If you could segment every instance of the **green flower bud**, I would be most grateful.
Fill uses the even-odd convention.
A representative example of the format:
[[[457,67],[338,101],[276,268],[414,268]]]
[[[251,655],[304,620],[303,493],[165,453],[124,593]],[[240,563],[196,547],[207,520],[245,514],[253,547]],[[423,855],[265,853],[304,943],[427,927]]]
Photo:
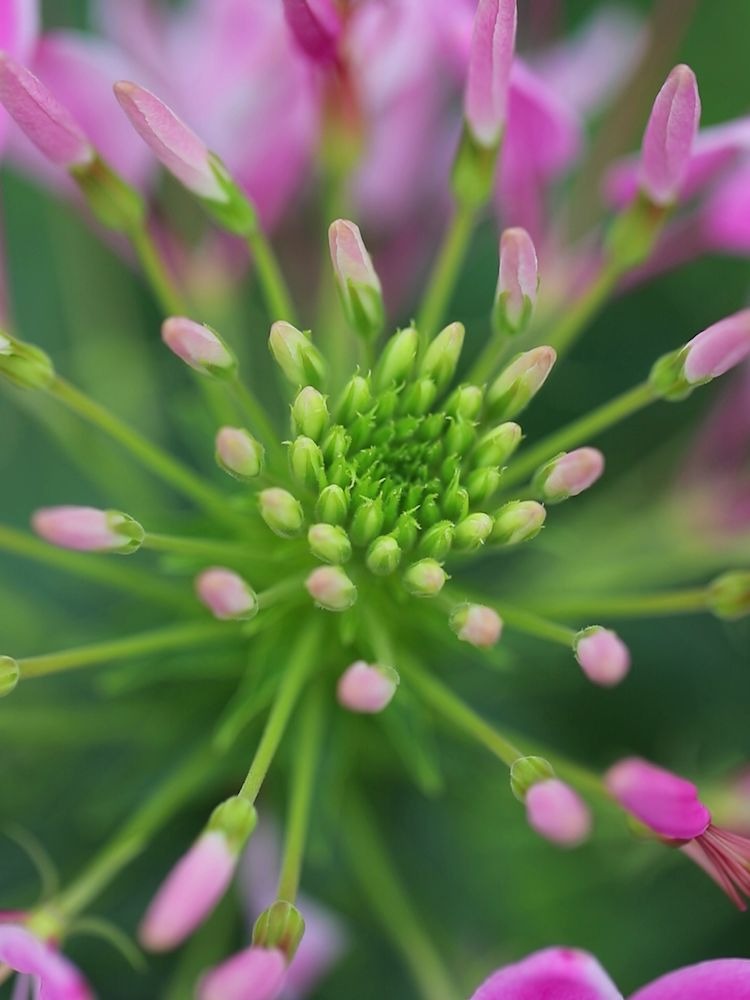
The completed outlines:
[[[546,516],[546,511],[542,504],[535,501],[511,501],[502,506],[495,514],[493,527],[490,539],[492,543],[503,545],[513,545],[533,539],[542,529]]]
[[[145,203],[140,194],[124,181],[96,155],[92,160],[84,165],[72,168],[69,172],[83,194],[93,214],[105,227],[131,234],[135,228],[142,226],[146,213]]]
[[[507,419],[516,416],[526,407],[540,389],[546,380],[556,359],[556,353],[552,347],[542,346],[518,355],[490,386],[486,397],[488,413],[493,417]]]
[[[728,620],[735,620],[750,614],[750,571],[731,571],[722,575],[711,583],[708,593],[708,605],[711,611],[720,618]]]
[[[493,527],[493,520],[487,513],[476,512],[461,520],[456,526],[454,536],[454,544],[457,549],[464,551],[473,551],[481,547],[489,536]]]
[[[0,376],[5,376],[14,384],[22,388],[36,389],[45,388],[54,380],[55,373],[51,360],[41,349],[14,338],[0,329]]]
[[[393,573],[400,563],[402,551],[397,539],[391,535],[381,535],[372,542],[367,552],[366,559],[366,565],[371,572],[379,576],[385,576]]]
[[[491,466],[492,467],[504,465],[514,452],[520,443],[522,436],[522,428],[515,422],[506,422],[495,427],[480,438],[475,448],[472,458],[473,464],[477,467]]]
[[[327,431],[321,443],[321,449],[325,462],[329,464],[333,462],[336,458],[344,458],[348,453],[351,443],[351,438],[342,425],[336,424]]]
[[[393,417],[396,413],[399,407],[400,395],[400,387],[393,387],[379,393],[376,408],[377,418],[381,421],[387,420]]]
[[[437,524],[442,519],[442,513],[437,494],[429,494],[421,503],[419,507],[418,518],[423,528],[429,528]]]
[[[497,154],[500,144],[487,146],[476,140],[467,125],[463,131],[452,169],[451,184],[453,193],[458,203],[467,208],[478,209],[488,201],[491,195],[495,179]]]
[[[648,381],[654,392],[658,397],[669,401],[679,401],[687,397],[695,387],[687,381],[684,371],[685,362],[688,347],[684,346],[659,358],[651,368]]]
[[[325,484],[324,464],[322,452],[318,445],[309,437],[299,436],[291,443],[289,450],[289,465],[291,474],[295,481],[310,490],[316,492]]]
[[[502,474],[498,468],[485,467],[476,469],[466,477],[466,487],[470,500],[473,504],[480,503],[492,496],[500,485]]]
[[[452,547],[454,535],[454,526],[452,522],[447,520],[441,520],[434,524],[423,533],[419,540],[418,549],[419,554],[440,561],[446,558]]]
[[[400,515],[397,522],[393,533],[403,551],[410,551],[416,543],[419,535],[419,524],[414,516],[411,512],[407,511]]]
[[[469,508],[469,497],[466,489],[460,486],[460,474],[456,472],[447,487],[444,493],[441,506],[445,516],[450,520],[457,522],[462,520],[467,516]]]
[[[329,416],[325,397],[315,388],[311,386],[305,386],[298,394],[292,406],[292,421],[294,433],[303,435],[318,442],[328,424]]]
[[[462,323],[455,322],[450,324],[439,333],[429,345],[420,366],[420,374],[431,379],[435,382],[438,389],[442,389],[449,384],[454,375],[460,356],[464,340],[465,329]]]
[[[445,448],[449,454],[463,455],[467,452],[474,442],[476,435],[476,429],[472,423],[460,417],[452,419],[445,437]]]
[[[355,585],[343,570],[337,566],[324,566],[316,569],[308,576],[305,582],[306,589],[319,607],[332,612],[342,612],[348,610],[357,601],[357,589]]]
[[[390,528],[395,522],[401,509],[401,503],[403,495],[403,486],[394,487],[383,484],[383,502],[384,524],[385,528]]]
[[[359,228],[353,223],[346,220],[337,220],[329,227],[329,243],[332,263],[343,308],[348,321],[360,335],[368,339],[377,335],[382,328],[385,316],[380,282],[369,254],[363,242]]]
[[[347,426],[358,416],[369,411],[373,404],[372,396],[368,379],[359,375],[354,375],[344,388],[336,408],[337,420]]]
[[[292,903],[285,900],[277,900],[257,918],[253,929],[252,940],[253,946],[269,949],[279,949],[285,956],[288,964],[294,956],[305,931],[305,922],[299,911]]]
[[[250,435],[244,428],[221,427],[217,435],[215,445],[215,457],[218,465],[230,475],[239,480],[245,481],[255,478],[263,471],[265,454],[263,445]]]
[[[258,497],[259,507],[261,516],[270,529],[276,534],[282,537],[293,537],[301,533],[304,523],[304,517],[301,505],[292,494],[282,488],[270,488],[259,492]]]
[[[336,485],[342,488],[347,488],[350,486],[352,477],[350,468],[345,458],[337,457],[331,463],[328,469],[326,476],[329,485]]]
[[[510,771],[510,780],[512,793],[519,801],[523,802],[529,789],[537,783],[555,778],[555,773],[551,764],[542,757],[532,756],[525,756],[517,759],[512,765]]]
[[[412,326],[399,331],[389,339],[382,352],[374,373],[374,380],[376,388],[381,391],[404,382],[411,373],[417,353],[419,342],[418,332]]]
[[[380,532],[382,528],[384,517],[382,499],[379,497],[373,500],[364,497],[359,503],[352,516],[350,527],[350,535],[353,543],[358,546],[368,545]]]
[[[425,419],[419,430],[417,435],[420,440],[425,441],[434,441],[438,439],[442,433],[446,419],[446,415],[441,412],[429,414]]]
[[[286,321],[277,321],[272,325],[269,341],[269,347],[274,358],[288,380],[295,386],[306,385],[317,387],[322,384],[325,373],[325,362],[317,348],[312,344],[309,335],[300,331]]]
[[[328,486],[320,492],[315,509],[316,517],[322,522],[334,525],[341,525],[346,521],[349,507],[349,501],[347,495],[341,487],[335,484]]]
[[[348,535],[342,527],[322,522],[311,525],[308,531],[308,544],[313,555],[322,561],[332,564],[339,564],[347,562],[351,558],[352,548]]]
[[[404,575],[403,580],[405,588],[414,596],[427,598],[436,596],[442,589],[448,577],[439,562],[430,558],[425,558],[409,566]]]
[[[471,421],[478,416],[482,408],[484,400],[484,393],[480,387],[473,385],[464,385],[456,388],[447,401],[444,408],[449,415]]]
[[[357,417],[349,426],[349,433],[351,441],[351,447],[355,452],[360,451],[368,445],[372,434],[375,422],[372,414],[364,414]]]
[[[218,805],[213,811],[206,826],[206,831],[217,831],[223,833],[230,847],[235,853],[239,853],[257,825],[257,814],[255,809],[246,799],[239,796],[232,796]]]
[[[427,378],[422,378],[407,387],[401,399],[399,408],[401,413],[420,417],[427,413],[436,398],[437,390],[435,382]]]
[[[0,656],[0,698],[9,695],[15,688],[18,682],[20,674],[20,669],[16,660],[7,656]]]

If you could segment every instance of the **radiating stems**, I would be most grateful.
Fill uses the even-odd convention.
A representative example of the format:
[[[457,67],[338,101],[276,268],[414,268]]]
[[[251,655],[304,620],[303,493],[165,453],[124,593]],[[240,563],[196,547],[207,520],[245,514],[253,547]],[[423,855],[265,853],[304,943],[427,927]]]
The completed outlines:
[[[296,900],[309,825],[314,786],[319,764],[323,734],[324,710],[323,691],[319,686],[308,697],[303,707],[294,753],[284,845],[277,892],[277,897],[292,903]]]
[[[417,321],[417,326],[423,348],[438,330],[450,300],[464,260],[472,233],[477,213],[475,207],[458,205],[447,230],[432,270]]]
[[[185,315],[189,313],[188,304],[176,287],[163,262],[145,222],[141,226],[133,228],[128,234],[151,288],[165,315]]]
[[[655,401],[659,398],[648,381],[644,382],[625,392],[544,439],[526,451],[517,459],[513,461],[503,476],[501,486],[503,493],[510,486],[514,486],[528,478],[534,471],[546,461],[561,452],[588,440]]]
[[[605,262],[597,276],[578,298],[571,303],[561,307],[561,318],[543,337],[545,343],[555,348],[559,356],[568,350],[608,299],[622,274],[622,269],[612,263]]]
[[[254,758],[239,793],[252,804],[256,799],[283,735],[292,712],[304,685],[313,668],[319,639],[319,621],[315,620],[303,630],[292,650]]]
[[[513,342],[505,331],[495,330],[482,350],[467,376],[465,381],[471,384],[482,384],[490,379],[503,356],[507,347]]]
[[[247,242],[255,263],[259,283],[272,321],[285,320],[294,323],[296,319],[296,312],[288,288],[277,259],[269,241],[259,226],[255,226],[247,235]]]
[[[488,604],[501,616],[505,624],[512,628],[537,638],[563,645],[570,649],[573,645],[576,634],[575,630],[542,617],[538,614],[494,598],[488,600],[485,596],[474,597],[451,586],[440,597],[440,603],[450,612],[457,604],[468,601]]]
[[[155,551],[215,560],[236,560],[240,557],[252,555],[251,550],[242,544],[219,539],[207,539],[177,536],[155,533],[146,533],[142,543],[143,548]]]
[[[404,959],[424,1000],[458,1000],[459,995],[443,962],[442,957],[425,932],[423,922],[413,907],[409,894],[402,886],[369,814],[361,798],[350,793],[347,800],[345,835],[342,840],[349,853],[350,863],[372,907],[389,937]]]
[[[696,588],[648,594],[624,595],[559,598],[539,602],[534,609],[544,614],[552,614],[565,618],[628,618],[657,617],[692,613],[707,610],[709,606],[709,588]]]
[[[244,526],[244,521],[232,511],[223,495],[178,461],[142,436],[101,405],[61,378],[57,376],[48,388],[48,393],[87,422],[95,426],[119,443],[145,466],[183,495],[197,503],[213,516],[235,527]]]

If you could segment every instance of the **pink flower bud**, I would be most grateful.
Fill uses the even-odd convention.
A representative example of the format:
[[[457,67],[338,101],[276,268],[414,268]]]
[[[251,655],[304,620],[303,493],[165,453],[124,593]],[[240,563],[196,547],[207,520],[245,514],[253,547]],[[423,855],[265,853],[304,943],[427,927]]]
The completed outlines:
[[[196,579],[196,590],[199,598],[215,617],[221,620],[239,619],[248,620],[255,616],[258,610],[257,596],[253,590],[239,574],[222,567],[212,567],[203,571]]]
[[[199,982],[197,993],[198,1000],[275,1000],[279,995],[284,985],[286,970],[286,958],[280,950],[251,946],[233,956],[204,975]]]
[[[371,714],[379,713],[391,702],[399,683],[399,678],[395,669],[375,664],[370,664],[360,660],[350,665],[340,677],[337,688],[337,697],[340,704],[345,708],[353,712]]]
[[[68,170],[87,166],[95,158],[95,152],[85,135],[71,115],[32,73],[3,53],[0,53],[0,101],[32,143],[55,165]]]
[[[587,806],[576,792],[568,785],[556,778],[552,778],[534,784],[527,792],[525,800],[529,825],[540,835],[557,844],[564,846],[575,846],[581,843],[588,837],[591,826],[591,817]]]
[[[559,502],[579,494],[588,488],[600,478],[604,470],[604,457],[599,450],[587,446],[567,453],[563,453],[544,466],[537,474],[535,481],[545,500],[551,503]]]
[[[575,657],[586,675],[592,682],[605,687],[614,686],[622,681],[630,669],[630,654],[626,645],[614,631],[595,626],[584,630],[578,634],[575,645]]]
[[[237,479],[248,480],[256,477],[262,472],[264,463],[264,447],[243,428],[224,426],[217,433],[215,444],[216,458],[219,465],[228,473]]]
[[[693,143],[698,127],[701,110],[696,78],[692,70],[687,65],[678,65],[671,72],[656,98],[643,139],[640,167],[640,184],[647,197],[655,204],[665,206],[675,201],[689,165]]]
[[[468,77],[465,96],[465,116],[470,130],[475,140],[482,146],[493,147],[500,141],[506,119],[510,74],[514,54],[517,19],[516,0],[480,0],[475,17],[469,57]]]
[[[310,595],[320,607],[330,611],[345,611],[355,603],[357,598],[357,588],[344,571],[339,566],[323,566],[314,570],[306,579],[305,585]]]
[[[377,334],[383,325],[384,315],[381,285],[370,256],[363,242],[359,228],[352,222],[340,219],[333,222],[329,228],[329,246],[332,263],[343,306],[348,320],[358,332],[367,337]]]
[[[219,336],[209,327],[184,317],[169,317],[162,325],[162,340],[178,357],[195,370],[202,374],[213,375],[226,375],[233,374],[236,368],[236,360]]]
[[[164,951],[175,947],[194,931],[213,909],[226,890],[233,876],[238,854],[231,849],[226,836],[218,830],[210,830],[203,833],[175,865],[151,902],[139,929],[139,938],[144,947],[154,951]]]
[[[606,786],[622,807],[658,834],[671,839],[688,840],[701,836],[707,829],[711,820],[711,813],[701,802],[695,785],[683,778],[640,758],[627,758],[614,765],[605,776]]]
[[[54,545],[74,550],[128,553],[135,551],[140,545],[145,534],[141,525],[128,515],[117,511],[106,511],[90,507],[78,506],[60,506],[40,509],[32,516],[32,527],[39,536]]]
[[[115,96],[135,129],[168,171],[174,175],[185,187],[199,197],[222,203],[229,201],[228,194],[220,182],[212,156],[205,144],[171,109],[152,93],[132,82],[120,81],[114,85]]]
[[[481,648],[488,648],[496,644],[499,640],[502,632],[503,624],[501,617],[492,609],[486,606],[475,604],[465,604],[456,609],[451,616],[451,626],[460,640]]]
[[[337,45],[342,29],[341,20],[332,0],[283,0],[284,10],[287,22],[297,43],[304,52],[314,60],[321,62],[335,61]]]
[[[472,996],[470,1000],[622,1000],[622,995],[596,959],[587,953],[569,948],[554,947],[537,952],[519,961],[498,970],[489,977]],[[688,996],[679,994],[669,998],[665,993],[658,1000],[688,1000]],[[655,992],[648,1000],[657,1000]],[[631,1000],[641,1000],[639,995]],[[689,1000],[698,1000],[696,995]]]
[[[495,323],[499,329],[506,329],[512,333],[520,332],[528,323],[536,301],[539,280],[537,258],[535,247],[528,233],[523,228],[511,228],[504,231],[501,236],[500,245],[499,270],[494,312]]]
[[[688,383],[695,384],[705,382],[724,373],[750,356],[750,309],[745,309],[713,325],[700,333],[686,345],[686,354],[684,360],[683,374]]]

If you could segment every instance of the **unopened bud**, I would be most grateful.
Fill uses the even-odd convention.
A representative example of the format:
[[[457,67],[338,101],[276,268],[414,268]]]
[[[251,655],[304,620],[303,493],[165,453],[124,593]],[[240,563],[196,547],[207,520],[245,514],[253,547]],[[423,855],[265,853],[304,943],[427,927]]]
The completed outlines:
[[[497,490],[503,477],[501,471],[496,468],[485,467],[476,469],[466,477],[466,489],[472,504],[479,504],[490,498]]]
[[[533,481],[533,488],[549,503],[557,503],[578,495],[596,482],[604,472],[604,457],[599,450],[587,446],[567,453],[563,452],[541,467],[535,475]]]
[[[525,798],[527,819],[530,825],[537,833],[559,846],[574,847],[586,840],[591,830],[591,817],[588,807],[576,792],[568,785],[556,778],[534,783],[528,791]]]
[[[56,375],[51,360],[41,349],[14,338],[0,329],[0,375],[10,380],[13,384],[22,388],[36,389],[48,387]]]
[[[332,464],[335,460],[345,457],[350,449],[351,439],[347,431],[340,424],[336,424],[328,430],[324,436],[321,443],[321,449],[325,461],[328,465]]]
[[[218,805],[213,811],[205,829],[210,832],[214,831],[222,833],[232,851],[237,855],[255,829],[257,822],[257,814],[255,808],[244,798],[238,795],[229,798]]]
[[[92,551],[130,554],[139,548],[145,536],[143,527],[130,516],[122,512],[77,506],[60,506],[40,509],[32,516],[32,526],[35,532],[45,540],[60,547],[82,551]]]
[[[402,552],[401,547],[395,537],[391,535],[383,535],[376,538],[369,546],[366,557],[366,565],[371,572],[379,576],[385,576],[394,572],[400,563]]]
[[[386,343],[376,367],[374,377],[376,387],[380,390],[384,390],[401,383],[410,375],[417,353],[419,340],[417,332],[412,326],[399,331]]]
[[[304,520],[303,510],[298,500],[290,493],[283,489],[274,487],[261,491],[258,495],[259,508],[261,516],[270,529],[276,534],[282,537],[294,537],[302,531]]]
[[[20,674],[19,666],[16,660],[7,656],[0,656],[0,698],[7,696],[14,690],[17,685]]]
[[[365,546],[374,540],[380,532],[383,525],[384,516],[382,499],[379,497],[375,499],[362,498],[353,514],[350,527],[350,534],[353,543],[358,546]]]
[[[513,228],[503,231],[500,242],[498,279],[493,310],[493,325],[498,332],[509,335],[516,335],[522,332],[530,322],[536,300],[539,280],[537,258],[534,245],[528,233],[523,228]]]
[[[462,323],[454,322],[443,329],[433,340],[428,347],[419,368],[420,374],[434,381],[438,389],[442,389],[449,384],[455,373],[463,345],[465,334],[465,329]]]
[[[357,588],[344,571],[336,566],[323,566],[313,571],[307,578],[305,582],[306,589],[319,607],[332,612],[342,612],[352,607],[357,598]]]
[[[447,431],[444,436],[445,446],[446,451],[450,454],[457,455],[463,455],[470,449],[476,438],[476,430],[473,422],[460,417],[450,419],[450,424]]]
[[[261,443],[251,436],[245,429],[225,426],[218,431],[215,444],[215,453],[216,461],[223,470],[235,478],[241,480],[250,480],[260,475],[264,467],[264,449]]]
[[[469,129],[477,144],[487,148],[496,147],[500,141],[506,120],[511,69],[514,57],[517,19],[516,0],[480,0],[475,15],[469,58],[464,114]]]
[[[510,501],[504,505],[496,512],[490,541],[499,545],[513,545],[530,540],[537,536],[543,527],[546,517],[546,511],[543,505],[535,501]]]
[[[708,591],[708,605],[711,611],[720,618],[728,620],[735,620],[750,614],[750,571],[732,571],[722,575],[712,582]]]
[[[320,353],[312,343],[309,336],[285,321],[277,321],[272,325],[269,340],[269,347],[274,358],[289,381],[296,386],[311,385],[317,388],[322,384],[325,372],[325,363]]]
[[[319,442],[328,424],[329,416],[325,396],[312,386],[306,386],[298,394],[292,406],[292,417],[294,432],[305,436]]]
[[[473,385],[464,385],[456,388],[447,401],[444,408],[445,412],[450,415],[470,421],[478,417],[484,403],[484,393],[480,387]]]
[[[467,603],[459,606],[453,611],[450,617],[450,626],[460,640],[479,648],[488,648],[494,646],[499,640],[502,632],[503,624],[501,617],[492,609],[487,606]]]
[[[421,378],[406,388],[401,401],[400,412],[415,417],[420,417],[427,413],[436,398],[437,390],[435,382],[428,378]]]
[[[324,562],[335,565],[347,562],[351,558],[352,548],[348,535],[342,527],[326,523],[318,523],[311,526],[308,531],[308,543],[311,551],[314,556]]]
[[[391,667],[378,664],[369,664],[364,661],[356,661],[340,676],[337,688],[337,699],[342,706],[350,711],[365,714],[377,714],[387,707],[396,692],[400,679],[396,670]]]
[[[256,593],[238,573],[223,567],[211,567],[200,573],[196,580],[196,591],[200,600],[218,620],[250,620],[258,613],[258,602]]]
[[[474,551],[481,547],[490,535],[493,528],[493,520],[487,513],[477,512],[469,515],[456,525],[454,536],[454,546],[460,551]]]
[[[436,596],[442,589],[448,578],[448,576],[438,561],[430,558],[425,558],[411,565],[404,574],[403,580],[405,588],[414,596],[427,598]]]
[[[448,520],[440,520],[425,531],[420,537],[418,548],[419,554],[438,561],[445,559],[451,550],[455,530],[453,522]]]
[[[542,346],[518,355],[490,386],[486,394],[487,406],[490,415],[497,418],[506,419],[514,417],[524,410],[544,384],[556,360],[556,353],[552,347]]]
[[[320,492],[315,509],[316,517],[321,521],[329,524],[340,525],[346,521],[349,507],[349,500],[343,488],[334,484],[326,487]]]
[[[238,369],[235,357],[221,338],[212,328],[184,317],[169,317],[162,325],[162,341],[183,361],[201,374],[224,378],[233,377]]]
[[[619,684],[627,674],[630,668],[630,654],[628,648],[615,632],[599,626],[591,626],[577,633],[574,643],[574,651],[578,662],[588,679],[601,686],[610,687]]]
[[[369,411],[373,403],[369,379],[359,375],[355,375],[349,381],[343,390],[336,409],[337,419],[343,424],[347,426],[359,416]]]
[[[277,949],[285,955],[288,963],[293,959],[305,931],[305,923],[300,912],[292,903],[285,900],[276,900],[273,904],[260,914],[255,923],[252,936],[252,946],[268,949]]]
[[[384,310],[381,285],[361,236],[360,230],[354,223],[344,220],[337,220],[329,227],[329,244],[332,262],[341,299],[348,322],[363,337],[370,339],[379,333],[384,323]]]
[[[455,522],[461,521],[467,516],[469,509],[469,498],[467,490],[460,485],[460,478],[457,472],[453,477],[448,485],[442,498],[441,504],[442,510],[447,518]]]
[[[510,781],[512,793],[518,801],[524,802],[528,791],[535,784],[555,777],[555,773],[551,764],[544,758],[537,756],[525,756],[517,759],[510,768]]]
[[[640,167],[640,181],[641,189],[650,201],[659,206],[668,206],[676,200],[690,162],[693,144],[698,128],[701,108],[696,78],[692,70],[686,65],[678,65],[671,72],[656,98],[643,139]]]
[[[522,436],[522,428],[517,423],[507,422],[493,428],[480,438],[475,447],[472,458],[474,466],[481,467],[496,467],[504,465],[514,452],[520,443]]]
[[[309,490],[316,492],[325,483],[323,455],[320,448],[310,437],[298,436],[291,444],[289,450],[289,466],[292,477],[295,481]]]
[[[410,551],[416,543],[419,533],[419,525],[413,514],[408,511],[406,511],[399,516],[393,533],[397,539],[401,548],[405,552]]]

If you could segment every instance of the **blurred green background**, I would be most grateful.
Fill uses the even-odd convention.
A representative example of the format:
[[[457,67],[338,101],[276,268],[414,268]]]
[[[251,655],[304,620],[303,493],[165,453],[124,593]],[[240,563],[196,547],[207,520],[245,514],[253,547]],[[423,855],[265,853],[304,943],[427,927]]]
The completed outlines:
[[[498,964],[555,942],[594,951],[626,993],[669,968],[719,955],[750,956],[750,927],[708,879],[678,854],[629,839],[621,822],[605,814],[590,845],[563,853],[530,834],[521,809],[507,791],[507,775],[491,757],[442,733],[439,755],[446,781],[440,797],[426,798],[371,747],[362,750],[372,772],[367,791],[402,874],[429,930],[467,990]],[[720,779],[750,756],[750,628],[701,617],[621,624],[636,664],[626,685],[613,691],[594,689],[575,673],[564,650],[508,638],[508,669],[494,673],[468,661],[447,664],[456,687],[490,717],[600,769],[624,753],[638,752],[708,781]],[[50,852],[63,877],[69,876],[122,819],[224,701],[230,689],[213,663],[198,663],[186,680],[166,662],[123,668],[29,684],[0,706],[0,825],[13,823],[32,832]],[[192,384],[164,355],[158,341],[158,312],[139,280],[66,206],[5,169],[0,177],[15,315],[21,334],[49,349],[58,366],[114,409],[185,455],[200,453],[210,471],[210,436],[195,410]],[[708,258],[660,278],[611,303],[575,351],[561,377],[540,398],[524,427],[533,435],[587,409],[640,379],[652,359],[747,302],[750,271],[745,260]],[[521,587],[537,572],[566,579],[565,559],[580,567],[606,561],[610,546],[671,488],[692,434],[723,388],[716,383],[678,407],[658,406],[601,439],[610,464],[607,487],[560,516],[555,555],[541,551],[531,569],[510,559],[492,574],[518,574]],[[0,519],[22,527],[36,506],[64,501],[157,511],[165,502],[158,487],[136,475],[118,452],[28,396],[0,393]],[[4,555],[0,559],[0,652],[23,656],[157,623],[160,613]],[[403,966],[371,918],[328,827],[314,838],[305,887],[343,914],[352,938],[346,956],[315,995],[321,1000],[413,997]],[[702,0],[685,39],[667,60],[690,62],[699,77],[706,125],[748,112],[750,103],[750,4],[745,0]],[[215,788],[179,814],[149,850],[104,896],[95,910],[131,930],[161,874],[198,828],[215,799]],[[171,959],[152,960],[146,972],[133,971],[106,943],[76,936],[69,949],[107,1000],[163,996],[174,968]],[[484,307],[494,287],[496,260],[492,227],[480,232],[452,311],[468,323],[485,324]],[[34,902],[34,874],[21,852],[7,839],[0,850],[0,908]],[[257,366],[265,364],[265,331],[258,305],[247,297],[247,320],[232,337]],[[49,25],[86,25],[85,3],[53,0],[46,7]],[[57,438],[86,434],[88,469],[82,469]],[[599,5],[581,0],[565,5],[573,26]],[[274,809],[282,800],[270,786],[264,801]],[[238,942],[240,927],[230,911],[225,919]],[[689,0],[673,0],[675,18]]]

